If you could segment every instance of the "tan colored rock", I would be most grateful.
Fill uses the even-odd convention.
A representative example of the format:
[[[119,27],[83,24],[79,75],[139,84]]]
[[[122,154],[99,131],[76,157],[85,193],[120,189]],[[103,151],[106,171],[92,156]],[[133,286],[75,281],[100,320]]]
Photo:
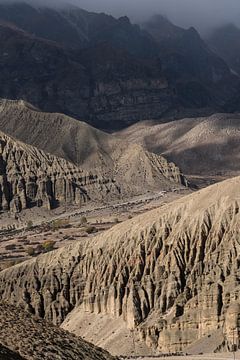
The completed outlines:
[[[232,327],[239,332],[240,274],[239,262],[240,254],[239,232],[240,226],[240,176],[210,187],[116,226],[107,232],[83,242],[63,248],[11,268],[0,273],[0,295],[3,300],[22,305],[28,310],[68,329],[77,332],[73,325],[79,310],[79,318],[83,312],[93,313],[97,316],[107,314],[117,319],[121,318],[129,329],[133,329],[135,333],[153,349],[164,352],[184,351],[191,345],[219,330],[222,335],[220,342],[215,344],[217,349],[229,349],[231,345],[231,335]],[[74,317],[70,316],[74,309]]]
[[[90,201],[107,202],[114,199],[120,199],[129,197],[135,194],[143,193],[151,189],[165,189],[177,186],[185,182],[185,178],[181,174],[179,170],[174,164],[170,164],[163,158],[144,151],[140,146],[131,147],[131,151],[123,153],[115,157],[115,165],[105,169],[92,167],[92,170],[88,170],[83,166],[77,166],[66,160],[44,152],[33,147],[22,143],[0,132],[0,209],[4,211],[10,210],[14,213],[18,213],[27,208],[34,206],[43,206],[49,210],[59,205],[77,205],[80,207]],[[133,171],[137,169],[131,165],[136,164],[139,172],[143,171],[142,178],[142,183],[137,182],[135,176],[139,175]],[[129,158],[130,154],[135,158]]]

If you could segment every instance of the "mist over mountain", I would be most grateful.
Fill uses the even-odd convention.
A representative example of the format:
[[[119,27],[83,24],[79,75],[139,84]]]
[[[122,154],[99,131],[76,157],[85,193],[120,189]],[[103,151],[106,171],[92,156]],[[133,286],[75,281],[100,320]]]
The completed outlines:
[[[123,1],[114,0],[31,0],[26,1],[37,6],[42,5],[42,6],[61,7],[67,4],[74,5],[85,9],[89,11],[100,12],[104,12],[118,17],[126,15],[130,17],[132,21],[139,23],[146,20],[153,15],[158,14],[162,14],[178,25],[187,28],[194,25],[203,35],[214,27],[227,23],[233,23],[238,24],[240,19],[240,4],[238,0],[213,0],[209,1],[205,0],[180,0],[122,0]],[[3,3],[24,2],[21,0],[1,0],[0,2]]]

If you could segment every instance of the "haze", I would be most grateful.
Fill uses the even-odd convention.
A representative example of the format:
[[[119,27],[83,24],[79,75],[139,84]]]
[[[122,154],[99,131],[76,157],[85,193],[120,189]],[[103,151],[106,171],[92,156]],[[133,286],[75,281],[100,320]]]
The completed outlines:
[[[176,24],[185,27],[194,26],[203,33],[212,28],[221,24],[233,22],[240,26],[240,0],[69,0],[69,3],[77,5],[88,10],[99,12],[105,12],[117,16],[127,15],[135,22],[142,22],[150,16],[159,13],[165,15]],[[51,4],[56,6],[63,3],[65,0],[27,0],[36,3],[48,5]],[[8,2],[13,0],[2,0]]]

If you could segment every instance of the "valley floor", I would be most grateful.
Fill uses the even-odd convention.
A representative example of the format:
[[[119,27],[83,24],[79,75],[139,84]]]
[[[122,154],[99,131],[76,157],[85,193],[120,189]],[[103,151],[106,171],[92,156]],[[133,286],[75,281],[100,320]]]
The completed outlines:
[[[236,352],[234,357],[233,353],[210,354],[197,355],[193,355],[185,356],[187,355],[181,356],[155,356],[153,357],[149,356],[137,357],[125,358],[125,360],[133,360],[131,359],[140,360],[160,360],[164,359],[171,360],[232,360],[232,359],[236,360],[240,360],[240,352]]]
[[[129,200],[104,205],[92,204],[80,209],[72,207],[60,208],[54,210],[48,211],[42,208],[35,208],[26,210],[20,214],[17,220],[9,214],[1,214],[0,219],[0,270],[30,258],[29,253],[29,248],[35,249],[47,242],[51,241],[55,242],[54,248],[59,248],[76,241],[84,241],[88,238],[107,230],[116,224],[135,216],[163,205],[187,194],[191,192],[191,189],[183,189],[170,192],[160,192],[136,197]],[[87,220],[87,224],[81,224],[81,220],[84,216]],[[27,225],[31,222],[31,226]]]

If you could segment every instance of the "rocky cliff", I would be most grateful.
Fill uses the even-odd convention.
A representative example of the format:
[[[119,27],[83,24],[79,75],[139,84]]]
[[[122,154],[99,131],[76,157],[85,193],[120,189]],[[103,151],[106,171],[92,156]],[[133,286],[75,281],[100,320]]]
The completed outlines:
[[[60,158],[55,157],[33,147],[20,143],[1,133],[0,134],[0,204],[2,212],[10,210],[15,213],[27,208],[35,206],[44,206],[48,209],[52,209],[60,204],[76,204],[80,206],[90,200],[100,200],[102,196],[108,198],[108,193],[112,196],[119,195],[119,189],[113,179],[104,178],[96,174],[89,173]]]
[[[99,128],[110,130],[122,128],[141,120],[161,118],[181,118],[185,112],[192,114],[207,114],[219,111],[231,111],[239,109],[237,100],[239,95],[239,79],[230,70],[224,61],[208,48],[194,28],[186,30],[177,27],[158,16],[144,25],[145,29],[131,23],[127,17],[116,19],[105,14],[90,13],[77,8],[67,7],[58,10],[39,6],[38,8],[22,3],[2,4],[0,6],[0,44],[2,51],[0,58],[0,78],[1,84],[0,97],[12,99],[24,99],[46,111],[55,111],[64,113],[86,121]]]
[[[105,153],[105,158],[96,147],[93,157],[97,160],[88,162],[82,159],[83,164],[78,166],[62,158],[50,154],[29,145],[20,142],[0,132],[0,207],[2,212],[10,210],[15,213],[33,206],[44,206],[49,209],[62,205],[76,205],[81,206],[90,201],[107,202],[111,200],[125,198],[152,190],[171,188],[185,182],[185,179],[175,165],[156,155],[146,152],[139,146],[133,146],[120,150],[114,148],[113,155]],[[87,152],[85,145],[81,151]]]
[[[148,346],[164,352],[184,351],[191,345],[206,337],[211,337],[218,330],[220,334],[219,341],[214,343],[214,348],[229,350],[239,335],[240,293],[239,271],[240,267],[239,260],[240,250],[239,233],[240,177],[210,187],[116,226],[107,232],[88,241],[79,243],[39,257],[0,273],[0,296],[2,300],[22,305],[31,312],[60,325],[70,313],[70,320],[63,325],[71,330],[71,311],[75,310],[75,317],[83,312],[90,312],[99,316],[108,314],[117,319],[122,318],[129,329],[133,329]]]

